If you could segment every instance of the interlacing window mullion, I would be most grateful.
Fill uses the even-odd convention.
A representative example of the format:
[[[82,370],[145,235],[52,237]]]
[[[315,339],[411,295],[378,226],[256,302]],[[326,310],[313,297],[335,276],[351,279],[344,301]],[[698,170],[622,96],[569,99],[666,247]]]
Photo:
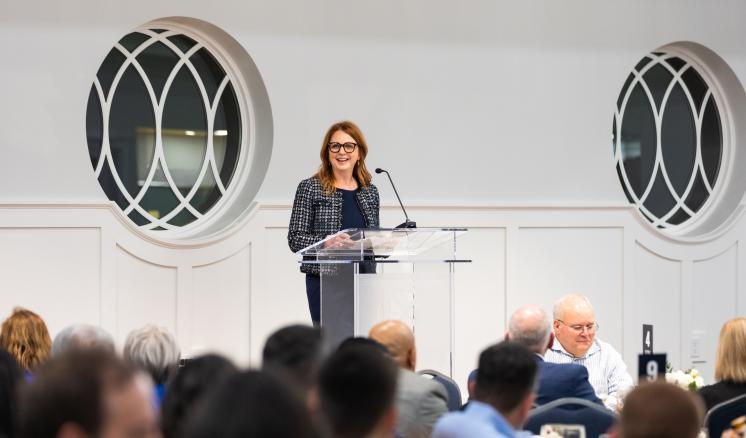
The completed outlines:
[[[693,62],[678,54],[656,52],[646,56],[638,63],[630,74],[620,94],[614,114],[612,128],[614,159],[618,175],[626,196],[652,225],[666,230],[677,230],[699,214],[711,196],[716,185],[723,152],[723,136],[718,103],[705,76]]]
[[[155,29],[141,28],[127,35],[117,43],[102,64],[93,82],[89,98],[86,122],[90,157],[94,172],[108,198],[117,203],[125,215],[137,225],[146,230],[171,230],[183,228],[203,218],[226,195],[239,158],[242,132],[240,111],[232,79],[206,46],[191,35],[172,29]]]

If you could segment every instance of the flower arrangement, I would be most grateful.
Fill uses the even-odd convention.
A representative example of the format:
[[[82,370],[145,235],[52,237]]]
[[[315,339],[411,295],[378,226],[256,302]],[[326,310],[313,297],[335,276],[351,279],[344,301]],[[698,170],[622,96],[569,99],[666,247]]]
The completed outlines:
[[[669,383],[675,384],[686,390],[692,391],[696,391],[704,386],[704,380],[697,369],[692,368],[684,370],[673,370],[669,363],[667,364],[667,368],[665,376],[666,381]]]

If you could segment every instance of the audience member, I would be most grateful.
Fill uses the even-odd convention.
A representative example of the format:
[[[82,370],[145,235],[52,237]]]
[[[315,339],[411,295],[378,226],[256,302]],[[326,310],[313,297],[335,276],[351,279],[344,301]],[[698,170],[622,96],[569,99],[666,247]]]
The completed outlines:
[[[396,395],[396,405],[398,416],[396,431],[397,437],[410,438],[418,437],[429,438],[436,421],[447,412],[447,393],[444,387],[437,382],[419,375],[414,372],[416,368],[416,351],[414,334],[407,325],[400,321],[391,320],[378,323],[370,330],[369,337],[385,346],[395,362],[399,367]]]
[[[746,393],[746,318],[740,317],[726,322],[721,329],[717,348],[715,366],[715,375],[716,383],[701,388],[699,393],[704,401],[707,411],[718,404]]]
[[[166,328],[153,325],[146,325],[129,333],[126,339],[123,352],[124,359],[131,362],[145,371],[151,376],[156,386],[156,393],[160,403],[163,399],[165,388],[165,384],[177,368],[180,357],[180,349],[174,337]]]
[[[56,335],[51,347],[51,355],[54,357],[58,356],[64,352],[69,350],[83,348],[98,348],[107,349],[111,351],[115,350],[113,338],[106,331],[99,327],[86,324],[74,324],[65,328]]]
[[[232,376],[223,381],[215,390],[206,395],[204,402],[199,405],[193,418],[187,424],[186,438],[210,438],[214,437],[229,438],[309,438],[315,436],[306,409],[294,393],[275,376],[269,373],[258,371],[247,371]]]
[[[91,349],[71,351],[51,360],[42,366],[35,375],[34,381],[22,388],[19,403],[19,438],[39,438],[62,437],[68,438],[93,437],[110,438],[132,436],[147,438],[160,437],[156,413],[152,403],[152,390],[149,379],[116,357],[113,353],[104,350]]]
[[[51,339],[44,320],[37,314],[29,310],[19,307],[14,309],[13,313],[4,321],[0,330],[0,347],[8,351],[28,374],[33,373],[36,368],[50,356],[51,344]]]
[[[615,410],[621,401],[623,394],[633,386],[633,381],[621,356],[611,345],[596,338],[598,326],[593,308],[589,300],[584,296],[572,294],[563,297],[557,301],[554,307],[554,334],[557,341],[546,353],[545,358],[546,362],[561,363],[570,363],[583,365],[588,369],[589,380],[597,395],[608,409]]]
[[[169,388],[164,397],[161,413],[161,422],[164,438],[178,438],[186,435],[185,424],[188,418],[192,417],[198,404],[209,391],[213,390],[225,380],[238,373],[238,370],[232,362],[221,356],[210,354],[189,360],[178,371],[169,384]]]
[[[469,401],[473,399],[474,397],[476,386],[477,369],[473,369],[469,374],[467,378],[467,389]]]
[[[16,419],[16,398],[17,388],[23,378],[22,368],[18,364],[11,354],[0,348],[0,438],[11,438],[16,436],[16,429],[15,425]]]
[[[372,339],[365,337],[348,337],[343,340],[338,345],[336,350],[341,350],[352,347],[363,347],[370,348],[384,355],[387,359],[392,360],[391,354],[387,348],[382,344]]]
[[[262,367],[265,370],[278,373],[283,377],[292,380],[292,387],[297,388],[304,397],[315,382],[321,357],[321,330],[317,327],[301,325],[291,325],[280,329],[270,335],[264,345]]]
[[[621,413],[618,435],[619,438],[693,438],[698,437],[703,418],[703,412],[700,402],[692,394],[674,385],[661,381],[642,384],[630,392],[625,399],[624,408]]]
[[[517,343],[504,342],[485,349],[480,355],[474,397],[469,403],[465,410],[447,414],[438,421],[434,429],[433,438],[496,438],[513,437],[516,430],[521,429],[534,400],[533,390],[537,371],[537,364],[531,352]]]
[[[355,338],[343,342],[321,367],[319,374],[318,388],[320,405],[330,437],[335,438],[393,437],[396,421],[396,411],[394,402],[397,372],[395,363],[381,349],[386,350],[375,341]]]
[[[548,348],[552,346],[554,340],[549,319],[545,312],[536,305],[526,305],[514,312],[509,322],[508,339],[525,347],[533,353],[538,366],[538,386],[535,403],[541,405],[560,398],[570,397],[581,398],[601,404],[600,400],[595,394],[593,388],[589,382],[587,369],[583,365],[569,364],[559,364],[546,362],[543,357]]]

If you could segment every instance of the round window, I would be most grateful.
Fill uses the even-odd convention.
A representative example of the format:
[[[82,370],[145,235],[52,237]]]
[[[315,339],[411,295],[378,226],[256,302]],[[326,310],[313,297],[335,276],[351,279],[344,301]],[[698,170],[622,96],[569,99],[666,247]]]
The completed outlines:
[[[169,26],[167,22],[160,22],[156,28],[152,23],[124,36],[107,55],[97,73],[89,94],[86,121],[89,154],[95,175],[108,198],[116,203],[133,223],[147,231],[182,230],[193,226],[219,209],[236,185],[242,164],[246,164],[250,140],[247,135],[251,117],[242,109],[252,107],[237,74],[223,58],[218,47],[183,26]]]
[[[723,157],[724,139],[720,105],[707,77],[694,63],[679,54],[656,52],[644,57],[632,70],[618,98],[613,123],[613,149],[618,176],[628,200],[636,206],[646,219],[658,228],[675,229],[682,227],[705,210],[719,180]]]

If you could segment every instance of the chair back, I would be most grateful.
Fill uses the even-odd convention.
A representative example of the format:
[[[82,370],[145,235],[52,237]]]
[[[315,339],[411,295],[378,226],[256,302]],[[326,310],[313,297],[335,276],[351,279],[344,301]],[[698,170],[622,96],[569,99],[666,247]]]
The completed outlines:
[[[617,420],[616,415],[599,404],[581,398],[562,398],[530,410],[524,429],[530,431],[535,435],[539,435],[542,424],[557,424],[580,425],[585,426],[586,438],[596,438],[600,435],[607,433]]]
[[[746,395],[742,395],[732,399],[718,404],[709,410],[705,416],[704,425],[710,437],[721,437],[723,431],[730,428],[732,420],[741,416],[746,415]]]
[[[462,399],[459,387],[455,381],[450,377],[435,370],[429,369],[418,371],[418,374],[425,376],[431,376],[433,380],[441,384],[446,390],[448,398],[447,406],[449,411],[456,411],[460,409],[462,405]]]

